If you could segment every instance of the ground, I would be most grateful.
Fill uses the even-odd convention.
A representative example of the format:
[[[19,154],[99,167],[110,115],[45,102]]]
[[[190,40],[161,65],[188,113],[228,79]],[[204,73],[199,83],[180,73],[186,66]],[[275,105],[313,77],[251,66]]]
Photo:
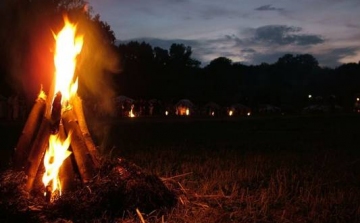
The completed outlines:
[[[88,121],[95,141],[103,155],[109,158],[123,157],[139,166],[144,170],[161,178],[166,185],[178,195],[178,205],[166,213],[154,212],[139,214],[135,212],[125,217],[117,217],[117,222],[140,222],[141,215],[148,222],[328,222],[360,222],[360,146],[358,142],[360,137],[360,116],[353,114],[338,114],[328,115],[259,116],[234,118],[194,118],[190,117],[170,118],[147,118]],[[22,123],[0,122],[1,134],[7,137],[1,137],[1,169],[6,169],[13,147],[21,132]],[[99,219],[89,219],[89,222],[99,222]],[[113,222],[107,218],[105,222]]]

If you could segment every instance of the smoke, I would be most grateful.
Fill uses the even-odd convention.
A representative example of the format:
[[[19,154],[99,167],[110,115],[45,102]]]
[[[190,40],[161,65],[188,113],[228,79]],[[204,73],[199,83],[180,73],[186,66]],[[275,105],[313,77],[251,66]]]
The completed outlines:
[[[79,77],[80,86],[79,87],[79,92],[81,96],[89,100],[94,100],[98,102],[101,102],[98,107],[102,113],[108,114],[112,114],[114,110],[112,100],[115,96],[116,90],[113,79],[115,75],[119,73],[120,66],[118,54],[114,45],[110,44],[106,39],[104,31],[97,22],[85,18],[79,20],[78,25],[79,34],[84,34],[84,42],[81,54],[80,54],[77,66],[77,73]]]

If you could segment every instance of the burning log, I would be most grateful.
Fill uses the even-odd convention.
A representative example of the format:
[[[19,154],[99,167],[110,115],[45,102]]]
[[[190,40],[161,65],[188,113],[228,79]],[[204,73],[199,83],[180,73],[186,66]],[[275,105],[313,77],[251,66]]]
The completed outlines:
[[[76,115],[79,126],[85,141],[85,143],[94,163],[95,167],[95,168],[99,168],[99,155],[96,148],[94,143],[91,137],[91,135],[88,128],[84,114],[81,98],[76,94],[74,97],[73,102],[73,108]]]
[[[62,96],[61,92],[58,92],[55,96],[55,97],[52,104],[51,117],[51,134],[55,134],[58,133],[60,124],[62,107],[61,102]]]
[[[19,139],[15,148],[14,159],[13,157],[14,166],[16,169],[20,169],[24,167],[24,164],[28,155],[30,151],[31,146],[31,142],[34,140],[34,136],[39,126],[40,121],[41,123],[41,118],[45,115],[46,105],[46,101],[45,99],[46,97],[43,91],[41,90],[38,97],[35,102],[34,106],[33,106],[26,122],[22,131],[22,134]]]
[[[73,162],[72,161],[71,156],[64,160],[64,161],[59,171],[59,176],[62,181],[61,186],[61,190],[64,191],[68,191],[73,188],[74,184],[75,175]],[[62,123],[60,123],[59,128],[59,136],[62,141],[63,141],[66,139],[66,135],[64,127]]]
[[[64,126],[67,133],[72,132],[71,146],[77,165],[81,177],[82,183],[87,183],[92,180],[95,174],[95,164],[93,159],[88,150],[83,136],[78,123],[73,108],[64,112],[62,117]]]

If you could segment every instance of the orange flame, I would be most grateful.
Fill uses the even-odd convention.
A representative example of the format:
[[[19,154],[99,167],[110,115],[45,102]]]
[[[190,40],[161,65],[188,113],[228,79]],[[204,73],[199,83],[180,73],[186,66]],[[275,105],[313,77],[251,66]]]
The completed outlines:
[[[71,139],[70,134],[63,142],[60,138],[58,133],[55,135],[50,135],[49,140],[49,147],[46,152],[44,158],[45,173],[44,174],[42,180],[45,186],[51,186],[51,192],[58,190],[61,196],[61,185],[59,177],[59,171],[61,166],[63,162],[71,153],[68,149],[70,145],[70,141]]]
[[[61,92],[62,96],[62,108],[66,108],[69,104],[71,98],[76,95],[78,79],[74,80],[74,76],[76,65],[76,60],[81,50],[83,43],[83,36],[75,36],[76,30],[76,25],[71,24],[65,16],[64,21],[65,23],[63,28],[57,35],[53,35],[56,41],[56,48],[54,58],[55,70],[55,92]],[[71,138],[70,133],[65,140],[61,139],[59,133],[49,136],[49,147],[46,152],[44,158],[44,162],[45,172],[42,179],[45,187],[51,187],[51,193],[58,191],[61,196],[61,185],[59,177],[59,171],[63,162],[71,153],[68,149],[70,145]]]
[[[65,16],[65,24],[63,29],[55,36],[56,42],[56,49],[54,59],[56,69],[55,74],[55,92],[62,92],[62,105],[65,106],[69,101],[71,97],[76,93],[77,87],[77,80],[74,81],[74,74],[76,66],[76,61],[77,57],[81,51],[83,43],[83,36],[75,36],[76,29],[76,25],[71,24]]]

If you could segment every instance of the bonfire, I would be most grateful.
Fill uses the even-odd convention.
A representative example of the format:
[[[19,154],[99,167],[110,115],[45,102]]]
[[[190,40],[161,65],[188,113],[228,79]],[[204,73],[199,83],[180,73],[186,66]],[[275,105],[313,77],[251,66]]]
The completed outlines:
[[[173,206],[176,202],[176,197],[163,183],[158,177],[147,174],[139,167],[121,158],[111,160],[103,158],[98,152],[89,131],[83,110],[82,101],[77,92],[78,79],[75,74],[77,56],[81,53],[84,37],[76,34],[76,26],[65,17],[63,29],[55,36],[56,48],[54,57],[55,71],[52,86],[47,94],[41,90],[29,115],[15,149],[13,164],[14,170],[8,171],[1,175],[1,193],[4,199],[17,199],[17,205],[6,206],[15,217],[30,211],[44,211],[54,217],[57,213],[60,217],[71,218],[81,221],[89,217],[98,218],[106,212],[113,216],[122,215],[129,211],[139,210],[146,212]],[[17,190],[10,192],[8,187],[13,187],[17,184]],[[69,215],[68,209],[72,209],[72,216]],[[14,184],[14,176],[18,180]],[[52,210],[50,213],[45,210]]]

